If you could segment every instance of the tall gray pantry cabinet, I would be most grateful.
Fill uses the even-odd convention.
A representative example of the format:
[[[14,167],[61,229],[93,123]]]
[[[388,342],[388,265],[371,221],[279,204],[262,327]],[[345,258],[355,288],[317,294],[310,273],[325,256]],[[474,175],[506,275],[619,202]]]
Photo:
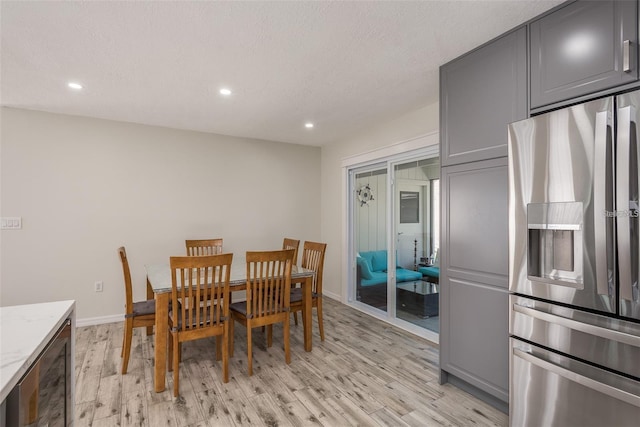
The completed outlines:
[[[442,223],[440,316],[441,320],[440,347],[441,382],[450,382],[467,389],[505,410],[508,399],[508,303],[507,272],[508,253],[507,192],[507,124],[527,117],[526,75],[527,49],[526,27],[520,27],[469,53],[442,66],[440,70],[441,188]]]

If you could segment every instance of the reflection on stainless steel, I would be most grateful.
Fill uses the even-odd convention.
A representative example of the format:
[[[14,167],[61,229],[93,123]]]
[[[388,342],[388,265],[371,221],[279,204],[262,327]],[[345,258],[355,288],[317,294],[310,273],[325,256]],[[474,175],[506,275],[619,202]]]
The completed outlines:
[[[620,248],[619,257],[619,274],[621,286],[620,291],[621,298],[627,299],[631,299],[630,285],[633,277],[631,254],[631,220],[630,215],[621,215],[617,220],[618,244]],[[623,183],[630,182],[630,156],[631,148],[630,146],[631,106],[620,108],[619,113],[617,148],[617,182]],[[630,185],[621,184],[616,187],[616,199],[619,201],[618,206],[625,210],[630,209],[629,205],[625,206],[623,201],[630,201]]]
[[[509,208],[512,225],[509,232],[510,255],[509,282],[511,291],[555,301],[612,313],[615,309],[615,289],[609,289],[605,296],[598,293],[596,281],[596,254],[613,253],[613,241],[604,238],[599,241],[610,246],[596,248],[596,236],[594,232],[594,220],[597,215],[604,215],[604,206],[595,206],[594,200],[595,152],[595,133],[597,112],[606,112],[612,116],[613,100],[608,98],[565,109],[524,121],[514,123],[509,126],[509,171],[510,177]],[[582,203],[581,232],[574,234],[575,269],[571,271],[557,271],[556,275],[565,277],[574,276],[573,281],[580,280],[582,286],[563,286],[543,280],[530,280],[528,272],[528,257],[527,246],[530,236],[528,223],[535,224],[544,218],[528,218],[529,205],[538,204],[551,212],[557,204],[571,206],[572,203]],[[542,256],[552,260],[555,248],[551,244]],[[614,277],[614,265],[606,265],[607,276]],[[576,229],[566,221],[565,230]],[[551,225],[555,218],[548,218]],[[580,233],[580,243],[577,238]]]
[[[637,147],[640,91],[570,107],[509,125],[509,273],[511,354],[510,377],[510,422],[512,426],[636,426],[640,417],[640,296],[638,290],[640,275],[639,151]]]
[[[614,241],[613,222],[610,216],[597,213],[613,211],[613,165],[612,161],[613,151],[610,110],[596,113],[595,147],[594,158],[594,191],[593,198],[596,215],[594,215],[594,229],[596,272],[596,287],[599,295],[614,295],[614,270],[609,266],[614,266],[613,253]]]
[[[33,426],[64,427],[73,425],[71,406],[71,362],[70,345],[71,329],[70,322],[67,322],[50,342],[7,398],[6,402],[7,406],[6,423],[10,427]]]
[[[599,427],[606,426],[627,427],[636,426],[640,415],[640,387],[638,382],[630,379],[520,341],[511,338],[512,364],[512,389],[526,390],[526,393],[510,393],[510,421],[512,426],[590,426]]]
[[[628,375],[640,378],[640,324],[586,312],[517,296],[511,295],[510,331],[513,336],[537,343],[546,347]]]
[[[637,147],[638,135],[638,128],[637,124],[639,117],[640,93],[634,92],[618,96],[618,107],[623,125],[618,127],[617,142],[623,144],[622,148],[618,147],[617,167],[624,170],[618,173],[618,181],[616,185],[617,198],[616,215],[618,238],[625,236],[629,238],[618,244],[618,251],[620,259],[624,261],[624,273],[621,272],[619,283],[620,288],[619,315],[636,319],[640,318],[640,294],[639,290],[640,266],[639,257],[640,247],[638,202],[639,198],[638,192],[640,175],[638,169],[640,152]],[[623,175],[628,175],[628,181],[621,181]]]

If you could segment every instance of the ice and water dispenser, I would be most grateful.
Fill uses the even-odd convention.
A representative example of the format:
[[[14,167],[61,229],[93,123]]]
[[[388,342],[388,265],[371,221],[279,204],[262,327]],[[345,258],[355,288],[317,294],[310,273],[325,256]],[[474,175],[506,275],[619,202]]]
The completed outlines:
[[[555,284],[583,289],[583,204],[578,202],[554,203],[546,203],[528,204],[527,209],[528,243],[527,251],[529,280]]]

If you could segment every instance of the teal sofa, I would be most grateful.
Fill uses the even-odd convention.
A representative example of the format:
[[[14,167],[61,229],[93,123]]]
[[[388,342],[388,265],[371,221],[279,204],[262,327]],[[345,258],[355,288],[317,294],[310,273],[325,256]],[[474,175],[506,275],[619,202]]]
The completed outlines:
[[[419,267],[418,270],[421,274],[427,278],[427,280],[433,283],[439,283],[439,267],[437,266],[430,266],[426,267]]]
[[[423,265],[418,268],[418,271],[422,273],[426,280],[432,283],[439,284],[439,273],[440,257],[440,253],[439,248],[436,247],[434,260],[433,265],[427,266]]]
[[[372,251],[360,252],[357,257],[358,277],[358,287],[366,287],[384,284],[385,286],[387,282],[387,250]],[[422,278],[422,273],[396,266],[396,283],[419,280]]]

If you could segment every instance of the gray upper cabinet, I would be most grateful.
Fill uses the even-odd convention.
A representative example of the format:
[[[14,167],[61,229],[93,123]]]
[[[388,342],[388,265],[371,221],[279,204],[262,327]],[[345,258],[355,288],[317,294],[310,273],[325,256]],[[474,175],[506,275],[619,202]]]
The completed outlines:
[[[526,48],[526,27],[521,27],[441,67],[440,72],[440,103],[441,155],[442,167],[456,164],[507,156],[507,124],[527,117]]]
[[[634,82],[638,79],[637,53],[638,49],[638,14],[636,1],[578,1],[556,10],[530,23],[530,66],[531,108],[533,109]]]

